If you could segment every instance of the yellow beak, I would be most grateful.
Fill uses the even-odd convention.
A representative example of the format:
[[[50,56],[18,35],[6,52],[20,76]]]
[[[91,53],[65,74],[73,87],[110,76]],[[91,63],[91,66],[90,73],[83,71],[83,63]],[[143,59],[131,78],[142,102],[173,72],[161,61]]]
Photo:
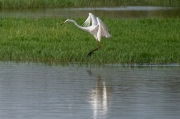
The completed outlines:
[[[66,23],[64,22],[62,23],[60,24],[62,25]]]

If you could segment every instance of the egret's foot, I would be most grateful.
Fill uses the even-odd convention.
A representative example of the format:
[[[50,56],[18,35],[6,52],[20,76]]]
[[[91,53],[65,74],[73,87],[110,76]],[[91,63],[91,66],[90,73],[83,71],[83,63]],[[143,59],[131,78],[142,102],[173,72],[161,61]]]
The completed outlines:
[[[87,56],[88,57],[90,57],[92,54],[92,52],[89,52]]]

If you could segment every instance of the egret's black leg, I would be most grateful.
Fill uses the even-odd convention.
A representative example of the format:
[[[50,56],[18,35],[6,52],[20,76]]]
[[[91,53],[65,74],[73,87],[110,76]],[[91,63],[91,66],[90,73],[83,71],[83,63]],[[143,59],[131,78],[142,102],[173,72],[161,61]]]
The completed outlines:
[[[98,46],[99,47],[89,52],[87,56],[90,57],[93,52],[100,49],[101,48],[100,43],[101,42],[97,41]]]

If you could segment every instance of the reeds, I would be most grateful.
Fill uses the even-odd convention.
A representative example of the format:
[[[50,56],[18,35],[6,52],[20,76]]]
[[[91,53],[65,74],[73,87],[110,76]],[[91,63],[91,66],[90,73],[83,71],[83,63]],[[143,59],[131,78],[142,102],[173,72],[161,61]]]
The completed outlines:
[[[65,19],[51,18],[32,19],[22,18],[1,18],[0,23],[0,60],[27,61],[70,62],[103,64],[110,63],[176,63],[180,63],[180,54],[179,50],[180,44],[180,34],[179,30],[180,26],[180,18],[171,18],[163,19],[159,18],[149,19],[118,19],[102,18],[102,19],[109,29],[109,31],[113,37],[108,39],[104,38],[102,39],[101,44],[102,48],[98,51],[95,52],[92,56],[88,58],[86,57],[88,52],[96,47],[96,41],[90,34],[80,30],[70,23],[62,26],[60,25]],[[85,18],[76,18],[75,20],[80,24],[82,24]]]
[[[56,8],[73,7],[112,7],[119,6],[136,5],[142,5],[140,6],[147,5],[164,6],[180,6],[180,1],[178,0],[97,0],[99,1],[95,0],[0,0],[0,8],[7,9],[15,9],[32,8]]]

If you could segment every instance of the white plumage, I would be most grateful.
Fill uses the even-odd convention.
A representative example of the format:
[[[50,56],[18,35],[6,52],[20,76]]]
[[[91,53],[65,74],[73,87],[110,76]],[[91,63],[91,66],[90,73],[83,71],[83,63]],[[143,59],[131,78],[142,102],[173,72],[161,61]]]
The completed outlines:
[[[84,26],[80,26],[73,20],[68,19],[64,22],[62,24],[69,22],[73,23],[74,24],[80,29],[85,31],[88,32],[93,35],[96,40],[98,44],[98,48],[95,49],[88,53],[88,56],[92,56],[90,55],[95,51],[100,49],[100,45],[101,37],[105,37],[107,38],[111,37],[111,36],[108,31],[108,29],[105,25],[99,18],[95,16],[91,13],[89,13],[89,15],[87,19],[85,21],[83,25]]]

